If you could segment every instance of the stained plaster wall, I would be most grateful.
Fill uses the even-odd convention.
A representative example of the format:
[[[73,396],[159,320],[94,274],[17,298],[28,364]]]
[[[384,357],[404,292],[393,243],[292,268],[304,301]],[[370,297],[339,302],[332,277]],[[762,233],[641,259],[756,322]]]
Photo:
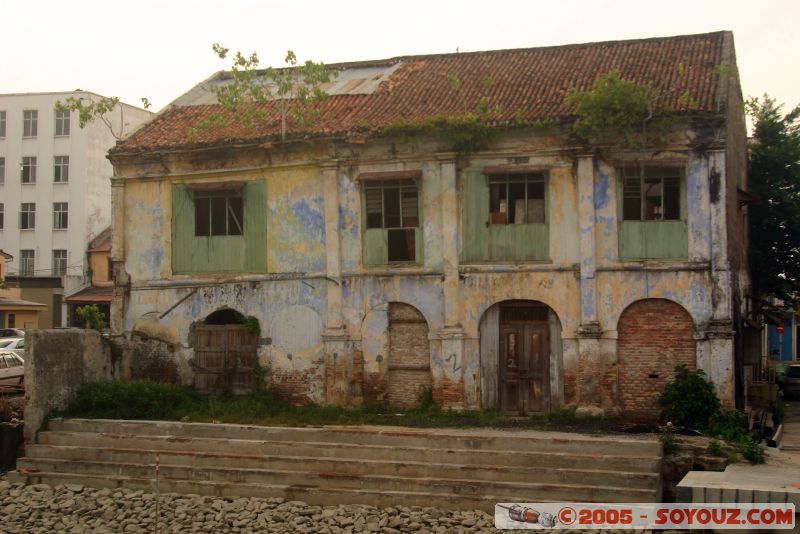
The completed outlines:
[[[599,372],[614,377],[616,361],[616,324],[623,309],[641,298],[666,298],[679,303],[691,314],[697,328],[699,366],[709,371],[727,401],[730,355],[728,338],[709,338],[705,329],[712,317],[724,321],[726,305],[712,296],[711,247],[721,228],[709,205],[709,157],[681,151],[669,155],[687,161],[688,257],[686,262],[618,262],[616,176],[613,167],[596,158],[563,155],[557,137],[526,137],[519,133],[498,140],[492,150],[467,160],[418,143],[392,145],[379,141],[357,149],[343,147],[348,156],[328,161],[330,172],[300,163],[267,170],[262,163],[256,174],[267,178],[268,265],[263,276],[238,277],[214,287],[203,287],[164,318],[179,339],[186,340],[191,323],[224,305],[261,319],[263,335],[272,338],[260,348],[261,364],[277,373],[311,372],[309,399],[349,404],[367,400],[368,381],[379,384],[388,366],[387,312],[389,302],[405,302],[421,311],[428,323],[434,385],[454,408],[481,406],[479,325],[483,312],[497,302],[513,299],[536,300],[551,306],[561,323],[563,379],[554,390],[557,402],[598,405],[614,408],[615,387],[599,392],[591,375]],[[524,264],[459,265],[459,245],[470,236],[462,235],[463,169],[515,164],[524,158],[525,164],[549,168],[550,261]],[[169,183],[161,180],[141,182],[125,182],[126,264],[132,283],[124,329],[132,329],[137,318],[149,312],[164,312],[196,286],[214,281],[169,275]],[[413,266],[364,268],[361,247],[361,192],[357,178],[362,172],[422,170],[424,261]],[[243,179],[240,172],[201,176],[203,180]],[[324,372],[344,361],[344,372],[326,377]],[[339,380],[345,381],[340,397],[329,395]],[[338,209],[325,211],[326,198],[334,198]],[[323,176],[331,176],[332,189],[325,188]],[[372,395],[380,400],[380,384]],[[460,397],[446,394],[460,389]]]

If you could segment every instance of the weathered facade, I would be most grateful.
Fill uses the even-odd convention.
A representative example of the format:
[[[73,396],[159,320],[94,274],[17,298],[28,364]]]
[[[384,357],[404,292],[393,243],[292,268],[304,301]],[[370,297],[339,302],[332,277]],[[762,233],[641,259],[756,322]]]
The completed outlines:
[[[216,311],[228,308],[259,321],[258,357],[270,387],[295,401],[356,405],[369,402],[416,403],[419,387],[431,386],[434,399],[453,409],[496,408],[512,414],[545,411],[563,405],[593,406],[648,419],[657,413],[655,397],[679,363],[707,370],[725,404],[734,403],[735,335],[741,293],[746,286],[742,208],[736,191],[746,189],[744,120],[730,32],[551,48],[415,57],[333,66],[341,75],[330,85],[317,122],[280,143],[274,108],[265,104],[266,119],[257,133],[233,125],[190,132],[190,128],[218,109],[200,87],[189,92],[148,126],[112,150],[115,278],[114,329],[165,341],[188,381],[198,376],[193,332]],[[584,88],[614,68],[626,79],[648,84],[675,107],[676,123],[666,145],[656,150],[592,149],[571,136],[565,94],[573,87]],[[428,128],[410,134],[396,127],[443,115],[462,116],[483,98],[496,108],[479,149],[463,150],[444,132]],[[447,79],[460,79],[458,91]]]

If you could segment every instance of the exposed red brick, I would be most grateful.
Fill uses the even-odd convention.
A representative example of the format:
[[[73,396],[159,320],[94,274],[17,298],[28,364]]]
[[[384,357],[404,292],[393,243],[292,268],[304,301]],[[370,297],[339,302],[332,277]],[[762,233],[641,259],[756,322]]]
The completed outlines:
[[[451,405],[463,405],[465,399],[464,392],[464,381],[454,382],[446,378],[434,384],[433,389],[433,400],[438,404],[445,408]]]
[[[618,328],[618,354],[622,411],[631,419],[652,421],[658,419],[660,412],[658,398],[666,385],[673,380],[675,365],[683,364],[692,370],[696,369],[696,343],[693,336],[694,326],[692,319],[686,310],[676,303],[662,299],[649,299],[636,302],[627,308],[620,318]]]

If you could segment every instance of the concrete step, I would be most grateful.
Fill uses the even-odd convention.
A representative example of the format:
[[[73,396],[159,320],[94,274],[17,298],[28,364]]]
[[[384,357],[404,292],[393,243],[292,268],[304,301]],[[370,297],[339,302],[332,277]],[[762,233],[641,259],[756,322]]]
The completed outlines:
[[[161,422],[57,419],[37,435],[38,443],[27,446],[27,457],[17,460],[18,471],[9,474],[9,480],[54,484],[73,482],[91,486],[153,490],[156,450],[161,464],[159,490],[218,496],[273,496],[319,504],[364,503],[383,507],[398,504],[464,509],[479,508],[490,512],[497,501],[659,502],[661,494],[661,447],[657,440],[574,435],[557,433],[479,429],[411,429],[392,427],[346,427],[290,428]]]
[[[276,485],[245,483],[166,479],[159,479],[158,491],[223,497],[281,497],[288,500],[299,500],[313,505],[370,504],[379,507],[389,507],[401,504],[405,506],[431,506],[454,510],[470,510],[479,509],[493,514],[495,502],[531,502],[531,496],[514,494],[482,495],[341,488],[337,487],[317,487],[305,485]],[[77,484],[100,488],[123,488],[153,492],[157,490],[153,478],[44,472],[25,474],[12,472],[7,476],[10,482],[57,485],[64,484]],[[595,501],[609,502],[607,493],[595,495]],[[546,502],[554,500],[546,496],[536,496],[536,502]]]
[[[381,475],[399,477],[423,477],[447,479],[467,479],[483,481],[498,481],[524,483],[533,481],[544,483],[590,485],[645,489],[655,489],[660,482],[658,474],[650,472],[630,472],[586,468],[516,467],[497,465],[477,465],[412,461],[408,462],[337,458],[321,458],[309,456],[279,456],[273,455],[255,456],[235,455],[227,452],[201,453],[189,450],[159,451],[161,464],[167,466],[189,466],[196,469],[217,468],[234,468],[251,470],[266,469],[324,474],[363,476],[368,475]],[[43,459],[55,459],[77,462],[93,461],[120,464],[151,465],[155,460],[155,451],[140,449],[99,449],[87,447],[33,445],[26,448],[27,457],[19,462]]]
[[[226,483],[237,483],[282,486],[335,487],[340,489],[447,494],[478,495],[511,495],[522,501],[536,495],[545,495],[554,500],[596,501],[602,495],[610,494],[618,502],[636,502],[653,498],[655,490],[572,484],[553,484],[534,482],[525,483],[457,478],[447,479],[436,477],[404,477],[384,475],[364,475],[337,473],[323,473],[288,471],[273,469],[246,469],[210,467],[199,469],[189,466],[175,466],[162,463],[160,467],[160,477],[173,480],[195,480]],[[32,472],[33,468],[43,472],[114,476],[124,476],[134,478],[155,478],[155,471],[152,465],[47,459],[19,459],[17,469]]]
[[[184,437],[297,442],[319,442],[366,445],[400,445],[410,447],[431,447],[479,450],[565,452],[608,455],[618,453],[623,446],[625,454],[647,456],[661,456],[661,446],[658,440],[633,438],[626,436],[607,436],[521,430],[506,430],[475,428],[467,429],[423,429],[382,426],[271,427],[225,424],[108,420],[98,419],[52,419],[49,423],[50,430],[143,435],[179,435]]]
[[[562,452],[531,452],[495,450],[449,449],[398,446],[346,444],[323,442],[311,442],[291,443],[283,441],[263,441],[236,439],[226,439],[222,444],[218,438],[198,438],[169,435],[145,435],[77,432],[45,431],[39,433],[39,443],[48,445],[89,447],[101,449],[133,449],[167,451],[191,451],[199,453],[220,453],[248,456],[275,455],[332,458],[344,461],[381,460],[399,462],[457,463],[471,465],[494,466],[567,468],[586,465],[590,469],[601,467],[605,470],[619,470],[627,472],[657,472],[660,466],[660,458],[653,456],[621,456],[624,451],[611,455],[582,454]]]

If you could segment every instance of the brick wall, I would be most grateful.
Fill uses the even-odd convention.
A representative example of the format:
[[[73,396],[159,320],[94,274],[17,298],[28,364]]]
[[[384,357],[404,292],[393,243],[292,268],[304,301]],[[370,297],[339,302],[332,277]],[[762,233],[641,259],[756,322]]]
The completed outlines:
[[[675,365],[684,364],[691,370],[696,369],[696,348],[693,322],[687,311],[676,303],[662,299],[649,299],[636,302],[625,310],[620,318],[618,326],[618,352],[621,398],[621,407],[624,414],[631,419],[653,421],[658,419],[660,412],[658,398],[666,385],[673,380]]]
[[[430,368],[430,350],[428,336],[428,325],[423,315],[412,306],[400,303],[389,303],[389,354],[387,380],[387,396],[389,404],[402,407],[411,407],[417,404],[420,390],[425,387],[430,387],[432,383]]]

